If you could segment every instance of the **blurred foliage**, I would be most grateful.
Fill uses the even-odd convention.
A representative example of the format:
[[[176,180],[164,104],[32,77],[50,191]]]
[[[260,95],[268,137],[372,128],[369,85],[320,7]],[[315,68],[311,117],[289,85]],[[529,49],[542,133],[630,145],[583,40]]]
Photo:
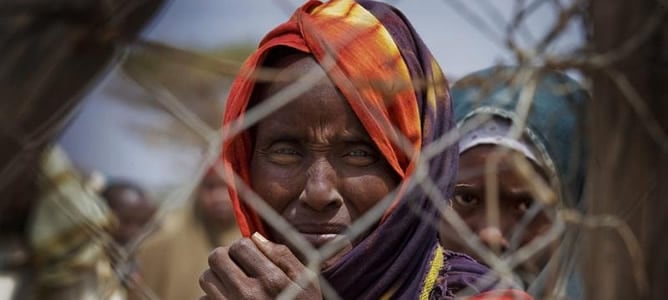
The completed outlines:
[[[140,133],[153,143],[167,142],[172,143],[200,144],[205,141],[193,128],[187,127],[184,122],[174,115],[174,109],[180,109],[185,111],[211,130],[216,130],[220,127],[225,100],[233,79],[244,60],[256,48],[252,44],[234,44],[202,53],[186,51],[155,43],[139,43],[129,50],[122,68],[124,77],[113,81],[108,87],[106,91],[121,101],[136,108],[168,113],[172,115],[167,125],[151,127],[144,124],[127,124],[132,130]]]

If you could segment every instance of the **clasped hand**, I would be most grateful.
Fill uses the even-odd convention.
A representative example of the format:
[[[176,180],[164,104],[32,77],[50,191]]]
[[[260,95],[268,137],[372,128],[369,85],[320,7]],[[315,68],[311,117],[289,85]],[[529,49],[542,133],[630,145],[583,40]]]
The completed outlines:
[[[228,247],[219,247],[212,251],[208,258],[209,269],[204,272],[199,280],[199,284],[206,295],[199,300],[246,299],[274,299],[289,286],[296,287],[299,292],[295,299],[322,299],[317,279],[302,285],[296,280],[303,272],[313,272],[305,267],[299,259],[284,245],[274,243],[268,240],[258,233],[254,233],[250,238],[242,238]]]

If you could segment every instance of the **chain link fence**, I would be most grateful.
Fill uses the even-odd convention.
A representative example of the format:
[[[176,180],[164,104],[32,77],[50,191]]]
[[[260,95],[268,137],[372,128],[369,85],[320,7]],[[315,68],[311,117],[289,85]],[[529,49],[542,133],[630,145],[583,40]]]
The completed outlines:
[[[62,6],[34,1],[21,2],[5,1],[0,4],[4,23],[20,24],[3,30],[2,51],[6,55],[1,70],[3,85],[17,85],[22,89],[3,88],[3,97],[25,100],[2,106],[3,135],[18,151],[3,156],[2,185],[14,185],[26,168],[40,179],[42,191],[30,207],[36,212],[41,205],[35,202],[52,203],[46,208],[64,216],[62,231],[55,230],[43,239],[72,242],[76,232],[83,232],[79,241],[87,241],[114,262],[110,274],[143,299],[159,298],[144,282],[132,276],[131,257],[174,210],[188,205],[201,181],[211,166],[222,175],[219,157],[224,140],[251,127],[313,86],[320,78],[307,74],[285,89],[263,101],[222,133],[220,124],[228,89],[252,45],[235,48],[224,53],[196,52],[145,39],[133,40],[128,33],[99,30],[88,32],[79,24],[92,24],[84,3],[62,1]],[[517,65],[512,72],[498,71],[482,77],[447,74],[448,64],[440,62],[451,82],[460,91],[477,90],[471,102],[480,104],[493,95],[497,86],[515,86],[517,100],[512,106],[514,121],[506,134],[511,140],[522,141],[544,78],[556,71],[567,72],[589,91],[591,81],[582,71],[601,70],[625,96],[634,114],[640,115],[640,124],[657,144],[667,150],[668,138],[659,121],[625,76],[610,66],[643,45],[660,26],[665,26],[665,4],[645,21],[633,37],[612,51],[597,54],[592,47],[588,1],[520,0],[503,2],[444,0],[434,10],[448,10],[462,16],[462,26],[469,26],[509,54],[503,64]],[[506,167],[519,177],[528,190],[530,201],[509,236],[514,237],[505,251],[484,243],[477,232],[453,209],[460,200],[442,195],[428,176],[430,165],[419,163],[406,184],[412,189],[421,189],[438,208],[444,224],[430,220],[436,228],[447,228],[450,236],[463,242],[468,253],[488,265],[503,282],[516,282],[522,265],[543,252],[556,253],[544,284],[544,299],[561,299],[570,279],[581,264],[582,229],[611,228],[620,236],[634,267],[632,284],[642,291],[649,290],[644,258],[638,238],[620,216],[588,214],[578,194],[566,196],[555,178],[557,174],[541,174],[529,157],[500,150],[494,152],[483,166],[459,170],[459,179],[480,176],[487,187],[478,201],[485,203],[486,223],[499,225],[504,215],[497,174]],[[90,66],[104,66],[114,51],[122,51],[121,63],[93,90],[95,95],[103,94],[120,100],[124,112],[139,111],[150,120],[143,122],[124,122],[118,124],[157,152],[181,153],[188,158],[174,168],[181,170],[177,180],[168,185],[149,191],[160,207],[142,233],[128,245],[117,244],[109,235],[110,215],[98,196],[99,184],[86,174],[96,166],[64,165],[47,167],[51,158],[44,158],[42,166],[35,164],[54,131],[66,126],[71,111],[81,110],[78,118],[85,118],[87,104],[75,110],[76,95],[83,94],[82,84],[72,83],[71,93],[59,88],[52,78],[67,77],[82,83],[100,70],[85,70]],[[233,183],[244,200],[272,227],[281,232],[306,258],[305,263],[311,271],[299,276],[298,281],[311,281],[319,275],[321,263],[340,249],[342,244],[334,241],[316,249],[236,175]],[[461,121],[459,128],[444,135],[422,150],[419,160],[428,161],[495,118],[488,114]],[[347,233],[353,237],[363,235],[377,224],[394,199],[393,192],[355,221]],[[38,36],[31,40],[47,47],[34,48],[18,39],[36,33],[40,22],[65,24],[62,30],[69,31],[72,41],[51,42],[48,36]],[[110,10],[109,28],[116,29],[125,11],[137,11],[136,7],[158,5],[149,1],[126,2]],[[582,44],[565,50],[553,50],[561,35],[577,27],[587,40]],[[539,215],[547,216],[550,227],[529,242],[519,242],[523,232],[531,231],[532,219]],[[535,32],[529,22],[536,13],[548,10],[555,18],[545,32]],[[99,60],[91,62],[82,57],[80,42],[98,45]],[[571,151],[564,151],[570,156],[562,159],[578,166],[609,163],[604,161],[589,162]],[[285,21],[300,2],[276,0],[272,3],[285,12]],[[52,243],[40,244],[40,235],[33,229],[30,239],[58,254],[53,257],[70,257],[68,253],[60,253]],[[16,269],[9,249],[0,261],[2,270]],[[114,285],[103,285],[91,297],[103,298],[113,294]],[[323,280],[321,286],[326,299],[339,299],[339,294]],[[572,139],[575,149],[579,139],[587,138],[583,121]],[[3,204],[2,217],[9,223],[8,216],[19,209]],[[552,94],[569,94],[569,85],[555,85]],[[268,69],[256,74],[260,80],[274,78],[274,70]],[[280,298],[294,298],[298,290],[293,287],[282,292]],[[398,7],[416,5],[396,0],[387,2]],[[87,252],[78,244],[62,251]],[[17,117],[38,124],[30,130]],[[79,263],[94,265],[99,275],[99,263],[85,260]],[[66,130],[65,139],[75,140],[78,136]],[[69,153],[69,160],[77,163],[77,151]],[[45,104],[42,114],[29,114]],[[559,126],[560,116],[552,116],[554,126]],[[6,225],[4,234],[9,236],[13,228]],[[61,7],[43,12],[39,7]],[[89,207],[78,202],[100,202]],[[406,14],[411,21],[421,16]],[[510,165],[500,165],[509,156]],[[404,83],[382,83],[391,87]],[[120,150],[103,149],[109,154]],[[63,155],[55,160],[68,161]],[[428,46],[433,42],[423,36]],[[60,48],[48,48],[60,44]]]

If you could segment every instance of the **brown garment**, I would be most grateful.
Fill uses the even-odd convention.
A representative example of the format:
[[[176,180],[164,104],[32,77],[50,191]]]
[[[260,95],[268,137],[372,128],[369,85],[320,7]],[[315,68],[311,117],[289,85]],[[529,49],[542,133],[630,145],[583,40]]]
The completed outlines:
[[[151,289],[159,299],[168,300],[198,299],[204,294],[199,287],[198,280],[200,276],[207,267],[207,257],[214,247],[228,245],[241,237],[239,231],[234,225],[218,236],[217,245],[212,245],[203,223],[195,217],[192,207],[178,211],[167,217],[160,230],[152,236],[138,249],[137,260],[146,286]]]

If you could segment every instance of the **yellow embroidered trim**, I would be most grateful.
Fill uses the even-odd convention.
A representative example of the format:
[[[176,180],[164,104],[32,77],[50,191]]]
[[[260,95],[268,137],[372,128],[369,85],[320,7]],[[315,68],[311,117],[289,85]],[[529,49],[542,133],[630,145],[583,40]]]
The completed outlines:
[[[431,292],[438,277],[440,271],[443,266],[444,262],[444,258],[443,249],[439,244],[435,250],[434,256],[431,262],[431,266],[429,271],[426,276],[423,284],[423,288],[419,296],[419,300],[428,300]]]

